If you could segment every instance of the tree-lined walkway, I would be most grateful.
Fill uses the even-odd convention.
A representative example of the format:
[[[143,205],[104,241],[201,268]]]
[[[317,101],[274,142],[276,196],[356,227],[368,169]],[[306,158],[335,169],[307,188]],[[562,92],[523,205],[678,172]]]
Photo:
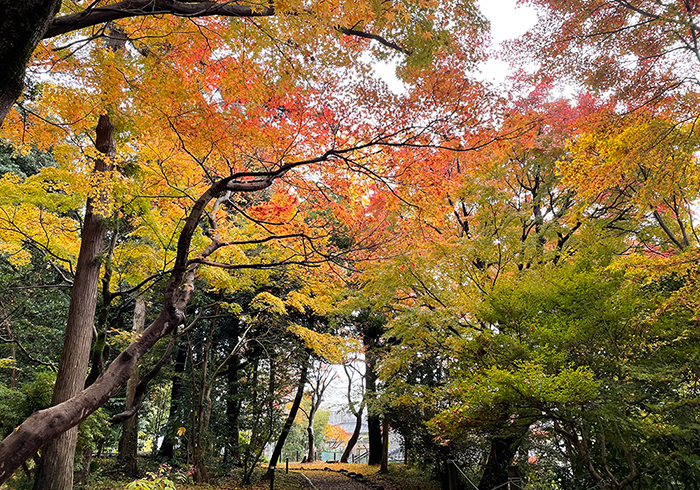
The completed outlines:
[[[373,488],[379,488],[376,484],[372,486],[361,483],[342,473],[331,471],[304,470],[299,472],[305,477],[306,483],[310,489],[315,490],[369,490]]]

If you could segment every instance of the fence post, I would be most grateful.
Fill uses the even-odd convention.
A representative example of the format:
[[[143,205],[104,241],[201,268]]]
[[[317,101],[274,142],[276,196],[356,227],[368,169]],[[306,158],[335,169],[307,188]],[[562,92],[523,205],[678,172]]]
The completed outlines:
[[[296,454],[296,462],[299,462],[299,452],[297,449]]]
[[[289,473],[289,457],[287,457],[286,460],[286,473]]]
[[[275,473],[276,467],[271,467],[270,488],[270,490],[274,490],[274,485]]]

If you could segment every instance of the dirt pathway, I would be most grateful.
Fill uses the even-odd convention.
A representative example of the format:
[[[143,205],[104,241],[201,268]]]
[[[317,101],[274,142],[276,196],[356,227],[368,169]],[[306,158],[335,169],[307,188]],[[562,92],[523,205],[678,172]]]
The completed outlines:
[[[354,480],[351,478],[340,473],[329,471],[311,471],[308,470],[299,472],[306,476],[313,486],[312,488],[316,490],[370,490],[371,488]]]

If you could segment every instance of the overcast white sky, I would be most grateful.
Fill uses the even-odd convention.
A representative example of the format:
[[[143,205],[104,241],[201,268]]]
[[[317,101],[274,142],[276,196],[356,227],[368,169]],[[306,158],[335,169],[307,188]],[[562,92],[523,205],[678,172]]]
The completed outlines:
[[[517,38],[522,35],[536,23],[537,17],[535,10],[528,6],[516,6],[517,0],[479,0],[479,5],[482,12],[491,22],[491,31],[494,49],[498,49],[499,45],[504,41]],[[506,62],[496,59],[491,59],[484,64],[483,72],[486,79],[499,83],[509,74],[509,68]]]

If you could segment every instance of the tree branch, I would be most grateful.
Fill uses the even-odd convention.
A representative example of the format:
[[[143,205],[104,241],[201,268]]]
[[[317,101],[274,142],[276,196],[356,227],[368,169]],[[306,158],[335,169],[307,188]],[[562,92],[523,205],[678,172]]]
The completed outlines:
[[[124,18],[152,15],[171,15],[190,18],[210,16],[243,17],[263,17],[275,15],[274,7],[243,5],[231,2],[222,2],[210,1],[192,2],[172,0],[125,0],[117,3],[102,7],[89,8],[83,11],[55,18],[42,38],[47,39],[72,31]]]

